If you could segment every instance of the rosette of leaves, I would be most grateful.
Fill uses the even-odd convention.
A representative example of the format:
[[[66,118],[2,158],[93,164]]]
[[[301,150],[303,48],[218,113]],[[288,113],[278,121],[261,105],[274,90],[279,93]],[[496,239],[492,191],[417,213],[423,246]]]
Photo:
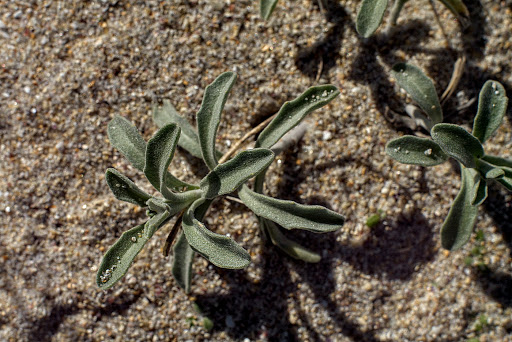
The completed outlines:
[[[388,0],[362,0],[361,6],[359,9],[356,20],[356,29],[359,34],[365,38],[372,36],[381,24],[387,7],[388,7]],[[440,0],[440,2],[458,18],[460,22],[466,22],[469,18],[469,13],[462,0]],[[392,6],[390,24],[394,26],[404,5],[409,0],[395,0]]]
[[[111,144],[119,150],[135,168],[143,172],[146,178],[161,195],[153,197],[139,188],[129,179],[113,168],[108,169],[106,173],[107,183],[117,199],[147,208],[147,221],[125,232],[115,244],[105,254],[97,274],[97,283],[100,288],[108,289],[124,276],[134,259],[154,233],[173,218],[177,217],[163,249],[168,250],[175,237],[179,235],[173,249],[174,257],[172,273],[180,286],[188,292],[190,288],[192,262],[196,252],[218,267],[233,269],[245,268],[250,262],[250,254],[230,237],[210,231],[202,221],[210,205],[215,198],[238,191],[240,199],[269,225],[279,225],[287,229],[304,229],[320,233],[334,231],[342,227],[345,219],[342,215],[320,206],[309,206],[269,197],[250,189],[246,184],[248,180],[264,173],[276,156],[270,148],[286,133],[300,122],[307,114],[331,101],[340,92],[332,85],[313,87],[293,101],[285,103],[274,119],[262,133],[255,148],[239,152],[232,159],[219,163],[220,152],[216,148],[215,143],[222,110],[236,78],[235,73],[225,72],[206,88],[202,104],[196,116],[197,130],[179,115],[169,101],[165,101],[163,107],[154,107],[154,120],[160,128],[147,144],[133,125],[121,116],[117,116],[109,123],[108,133]],[[190,184],[176,178],[168,170],[177,145],[203,160],[210,171],[198,184]],[[288,248],[295,248],[284,237],[280,237],[276,227],[272,240]],[[182,232],[178,233],[181,224]]]
[[[386,147],[387,154],[401,163],[425,166],[434,166],[445,162],[451,157],[459,163],[461,172],[461,184],[459,192],[452,205],[441,229],[441,241],[444,248],[450,250],[457,250],[467,243],[471,235],[477,216],[478,206],[484,202],[487,197],[489,182],[496,182],[512,192],[512,160],[496,156],[486,154],[482,144],[489,139],[501,124],[507,108],[508,100],[503,86],[495,81],[487,81],[480,91],[477,114],[474,119],[472,133],[457,125],[444,123],[438,123],[433,126],[430,132],[432,139],[409,136],[404,136],[390,141]],[[422,93],[422,89],[417,89],[418,93]]]

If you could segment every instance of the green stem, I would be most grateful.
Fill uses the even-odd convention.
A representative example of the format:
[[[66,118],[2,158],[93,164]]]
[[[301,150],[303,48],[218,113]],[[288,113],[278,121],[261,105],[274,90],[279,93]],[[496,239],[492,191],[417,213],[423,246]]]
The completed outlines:
[[[404,5],[408,0],[395,0],[395,1],[391,10],[391,18],[389,22],[388,23],[388,28],[391,26],[395,26],[399,15]]]

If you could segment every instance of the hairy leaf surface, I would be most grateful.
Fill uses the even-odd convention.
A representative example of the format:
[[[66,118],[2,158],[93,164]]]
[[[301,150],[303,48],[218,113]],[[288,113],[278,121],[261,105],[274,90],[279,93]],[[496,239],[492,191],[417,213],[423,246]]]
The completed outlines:
[[[202,153],[203,159],[210,170],[214,169],[217,164],[217,159],[215,145],[216,136],[221,114],[230,91],[236,79],[236,74],[232,72],[225,72],[218,77],[206,88],[201,107],[197,114],[197,122],[199,141]]]
[[[256,147],[271,148],[280,138],[297,125],[304,119],[306,115],[332,101],[335,97],[339,95],[339,91],[334,85],[324,85],[310,88],[294,100],[286,103],[282,106],[275,118],[269,124],[260,134],[256,142]]]
[[[109,122],[107,130],[110,142],[116,149],[120,151],[136,169],[143,171],[145,164],[145,157],[146,143],[134,125],[131,124],[128,120],[121,116],[117,115]]]
[[[115,169],[110,167],[106,172],[106,180],[115,197],[120,200],[132,203],[138,205],[142,207],[146,207],[146,201],[150,199],[151,196],[139,188],[128,178]]]
[[[359,34],[365,38],[370,37],[378,28],[382,22],[384,14],[388,4],[388,0],[363,0],[361,6],[357,15],[356,24],[356,29]]]
[[[499,82],[493,81],[487,81],[482,88],[479,95],[478,110],[474,120],[472,133],[482,144],[491,137],[491,136],[498,128],[501,124],[507,108],[508,101],[504,87]]]
[[[275,8],[278,1],[279,0],[260,0],[260,14],[263,19],[266,20],[270,17]]]
[[[434,126],[431,131],[431,135],[434,141],[442,148],[445,153],[459,161],[465,166],[471,168],[476,168],[476,159],[481,157],[485,154],[483,148],[479,140],[469,133],[463,128],[459,126],[451,124],[446,124],[442,123]]]
[[[386,152],[389,156],[398,161],[405,164],[411,164],[425,166],[432,166],[440,164],[444,162],[448,159],[448,155],[445,154],[439,145],[430,139],[411,136],[403,136],[389,142],[386,147]]]
[[[204,193],[204,197],[209,199],[235,191],[238,188],[249,179],[257,175],[268,167],[274,159],[274,154],[271,150],[262,148],[257,148],[252,150],[242,151],[230,160],[222,164],[218,165],[200,182],[200,186]]]
[[[441,106],[433,82],[416,66],[404,63],[398,63],[393,66],[391,73],[396,79],[398,83],[411,97],[429,117],[433,124],[439,123],[443,121],[443,115]]]
[[[320,233],[334,231],[340,229],[343,225],[345,220],[343,216],[335,212],[321,206],[313,205],[304,205],[291,201],[277,199],[266,196],[253,191],[244,185],[239,191],[239,196],[246,206],[250,209],[257,215],[275,222],[284,228],[289,229],[302,229]]]
[[[188,243],[184,233],[182,232],[178,238],[173,248],[173,253],[174,257],[172,269],[172,273],[177,283],[186,293],[190,292],[191,281],[192,275],[192,266],[195,253]]]

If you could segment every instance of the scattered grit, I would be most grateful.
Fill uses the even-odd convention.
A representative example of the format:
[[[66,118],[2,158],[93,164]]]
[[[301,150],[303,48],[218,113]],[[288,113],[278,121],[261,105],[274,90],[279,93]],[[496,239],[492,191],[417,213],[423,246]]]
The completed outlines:
[[[447,86],[457,56],[466,55],[467,63],[461,82],[445,107],[446,121],[470,127],[475,110],[473,100],[486,79],[500,80],[512,96],[512,1],[467,0],[473,24],[464,31],[438,1],[434,3],[447,37],[442,32],[427,1],[407,2],[397,27],[365,41],[356,35],[354,22],[360,1],[325,1],[322,9],[315,0],[281,0],[270,22],[260,20],[256,1],[241,0],[121,1],[4,1],[0,7],[0,239],[0,341],[465,341],[474,337],[481,341],[512,341],[511,195],[493,185],[488,201],[482,206],[476,229],[481,230],[486,241],[473,240],[462,250],[450,254],[440,249],[439,228],[458,189],[459,176],[455,165],[448,163],[428,169],[397,164],[384,154],[385,142],[409,131],[386,120],[387,110],[403,113],[403,104],[410,101],[389,75],[390,66],[402,60],[417,64],[434,80],[439,93]],[[206,86],[227,69],[240,75],[226,105],[218,142],[223,150],[283,104],[315,84],[331,83],[340,88],[341,96],[311,116],[311,126],[302,141],[275,162],[268,186],[269,194],[310,204],[323,204],[346,215],[347,223],[341,231],[324,235],[298,233],[293,236],[324,256],[319,264],[307,264],[289,259],[261,240],[255,217],[243,205],[223,199],[215,203],[206,220],[209,229],[231,235],[252,253],[253,262],[246,270],[221,270],[196,257],[192,292],[188,297],[177,287],[171,275],[171,259],[162,256],[160,251],[168,229],[161,229],[135,261],[127,276],[109,291],[100,291],[95,284],[95,272],[105,251],[126,230],[142,221],[143,211],[114,199],[104,181],[104,171],[114,166],[149,191],[148,183],[109,144],[106,132],[107,122],[117,113],[133,121],[147,140],[157,129],[150,117],[151,102],[169,98],[192,123]],[[180,149],[172,163],[173,172],[189,182],[207,170],[197,161]],[[490,153],[511,157],[511,110],[503,125],[486,147]],[[380,210],[386,215],[375,228],[366,227],[365,220]],[[204,316],[212,320],[214,329],[207,331],[203,325]]]

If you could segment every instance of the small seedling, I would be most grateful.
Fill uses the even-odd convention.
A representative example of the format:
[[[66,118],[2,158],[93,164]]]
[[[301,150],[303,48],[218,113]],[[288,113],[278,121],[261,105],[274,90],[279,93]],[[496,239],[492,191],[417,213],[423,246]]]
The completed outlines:
[[[380,208],[376,214],[374,214],[367,219],[366,224],[369,228],[372,228],[378,225],[381,220],[385,218],[386,215],[385,214]]]
[[[365,38],[372,36],[381,24],[383,20],[384,14],[388,5],[388,0],[363,0],[356,19],[356,29],[359,34]],[[439,0],[461,21],[467,21],[469,17],[469,13],[462,0]],[[391,12],[390,25],[395,26],[399,15],[404,5],[409,0],[395,0]]]
[[[444,248],[450,250],[455,250],[463,246],[469,239],[476,221],[478,206],[484,202],[487,197],[488,187],[488,182],[496,181],[508,190],[512,192],[512,160],[485,154],[482,144],[491,137],[501,124],[506,111],[508,100],[503,86],[495,81],[486,81],[479,94],[478,110],[474,120],[472,133],[457,125],[442,123],[442,114],[435,90],[431,82],[425,82],[426,76],[417,73],[418,69],[404,63],[393,67],[394,73],[400,85],[406,89],[427,114],[425,121],[426,125],[431,128],[430,132],[432,139],[409,136],[404,136],[389,142],[386,147],[386,153],[394,159],[402,163],[425,166],[432,166],[440,164],[446,161],[451,157],[458,161],[461,171],[461,188],[451,207],[441,229],[441,241]]]
[[[305,205],[269,197],[262,194],[263,181],[262,176],[274,159],[274,153],[271,149],[285,134],[297,125],[310,112],[327,104],[339,94],[337,88],[331,85],[312,87],[293,101],[285,103],[270,123],[258,136],[255,148],[240,152],[228,161],[229,153],[223,156],[216,148],[215,143],[222,110],[236,78],[234,73],[228,72],[221,75],[206,88],[202,104],[196,116],[197,131],[166,101],[163,108],[155,107],[154,120],[161,127],[152,138],[146,143],[133,125],[123,117],[117,116],[109,123],[108,133],[111,144],[119,150],[135,168],[141,171],[162,197],[152,196],[140,189],[129,179],[113,168],[106,170],[106,181],[117,199],[135,204],[147,209],[148,221],[123,233],[121,237],[106,253],[97,274],[97,285],[103,289],[108,289],[124,276],[136,256],[155,232],[176,216],[176,221],[165,243],[164,251],[168,251],[181,226],[183,230],[173,248],[174,260],[172,272],[179,286],[188,292],[190,288],[192,262],[196,251],[216,266],[231,269],[245,268],[250,262],[250,254],[230,237],[212,232],[205,225],[202,220],[213,200],[221,196],[237,192],[241,201],[259,217],[262,224],[274,243],[285,250],[296,248],[281,236],[280,227],[287,229],[303,229],[319,233],[331,232],[340,229],[345,221],[343,216],[324,207]],[[210,171],[198,184],[191,184],[181,181],[170,173],[168,169],[177,145],[203,160]],[[254,176],[258,177],[252,191],[245,183]]]

